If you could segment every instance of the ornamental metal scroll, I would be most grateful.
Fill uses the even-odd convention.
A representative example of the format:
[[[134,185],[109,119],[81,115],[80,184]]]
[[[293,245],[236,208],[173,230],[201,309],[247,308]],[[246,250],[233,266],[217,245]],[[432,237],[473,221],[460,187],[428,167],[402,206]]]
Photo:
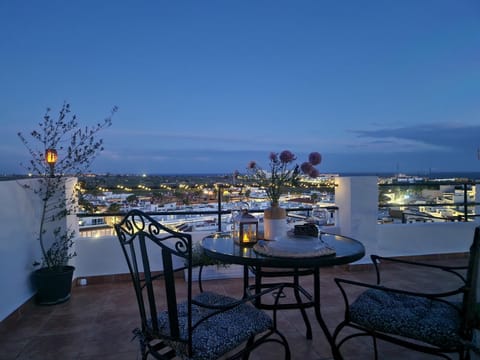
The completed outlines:
[[[161,224],[155,219],[139,210],[130,210],[121,222],[115,225],[115,229],[119,238],[123,244],[131,244],[137,236],[149,238],[151,240],[162,248],[167,250],[180,257],[188,258],[191,251],[191,235],[175,231]],[[167,240],[174,240],[173,243]]]

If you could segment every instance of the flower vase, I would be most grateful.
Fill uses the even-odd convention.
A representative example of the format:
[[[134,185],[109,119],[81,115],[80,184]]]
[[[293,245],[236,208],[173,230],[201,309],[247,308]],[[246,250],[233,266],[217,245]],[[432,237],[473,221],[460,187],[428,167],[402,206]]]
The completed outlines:
[[[269,208],[265,209],[264,214],[264,239],[269,240],[279,240],[285,237],[287,228],[286,219],[286,210],[278,206],[273,205]]]

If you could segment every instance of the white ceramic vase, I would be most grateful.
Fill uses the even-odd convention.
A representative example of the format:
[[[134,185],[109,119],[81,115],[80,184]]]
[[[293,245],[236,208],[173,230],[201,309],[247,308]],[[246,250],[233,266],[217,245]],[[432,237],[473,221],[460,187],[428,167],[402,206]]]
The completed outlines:
[[[272,206],[264,211],[264,239],[269,240],[280,240],[286,237],[287,224],[286,221],[286,210],[278,206]]]

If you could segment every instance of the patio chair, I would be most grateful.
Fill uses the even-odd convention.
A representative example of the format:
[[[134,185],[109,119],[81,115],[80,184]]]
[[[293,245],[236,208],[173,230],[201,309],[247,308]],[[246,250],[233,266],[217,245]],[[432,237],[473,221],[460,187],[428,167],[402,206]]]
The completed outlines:
[[[437,355],[448,360],[452,354],[458,354],[459,359],[469,359],[471,354],[478,353],[478,342],[475,346],[472,336],[475,328],[479,326],[476,317],[476,305],[480,283],[479,274],[480,250],[480,226],[474,230],[474,238],[470,250],[468,266],[443,266],[374,255],[370,256],[376,269],[377,285],[336,278],[335,281],[339,287],[344,298],[346,307],[344,320],[337,326],[333,334],[335,345],[338,351],[345,342],[358,336],[372,336],[375,359],[378,359],[377,339],[379,339],[422,352]],[[388,262],[419,268],[418,271],[429,269],[433,271],[446,272],[459,278],[459,288],[439,293],[426,293],[389,288],[381,285],[380,263]],[[351,302],[352,290],[361,294]],[[344,328],[349,328],[349,332],[341,338]]]
[[[157,359],[185,358],[207,360],[216,359],[227,354],[229,358],[247,358],[251,351],[260,345],[269,342],[279,343],[284,347],[285,359],[290,359],[290,350],[286,339],[276,328],[276,313],[271,317],[251,304],[252,298],[238,299],[211,292],[202,292],[194,296],[192,288],[192,239],[190,234],[178,232],[164,226],[151,217],[140,211],[134,210],[129,212],[121,222],[114,226],[130,272],[140,315],[141,326],[133,331],[139,340],[142,359],[146,359],[150,355]],[[177,272],[183,273],[185,269],[187,274],[185,281],[178,276]],[[163,267],[162,272],[153,270]],[[259,295],[265,295],[268,290]]]

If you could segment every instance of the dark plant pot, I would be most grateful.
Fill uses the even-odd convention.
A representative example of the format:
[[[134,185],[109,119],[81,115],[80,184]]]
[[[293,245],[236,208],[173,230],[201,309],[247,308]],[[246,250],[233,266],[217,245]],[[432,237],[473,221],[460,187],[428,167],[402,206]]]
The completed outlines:
[[[52,270],[45,268],[38,269],[34,273],[34,279],[37,289],[36,302],[41,305],[52,305],[62,303],[66,301],[70,298],[74,268],[73,266],[65,266]]]

